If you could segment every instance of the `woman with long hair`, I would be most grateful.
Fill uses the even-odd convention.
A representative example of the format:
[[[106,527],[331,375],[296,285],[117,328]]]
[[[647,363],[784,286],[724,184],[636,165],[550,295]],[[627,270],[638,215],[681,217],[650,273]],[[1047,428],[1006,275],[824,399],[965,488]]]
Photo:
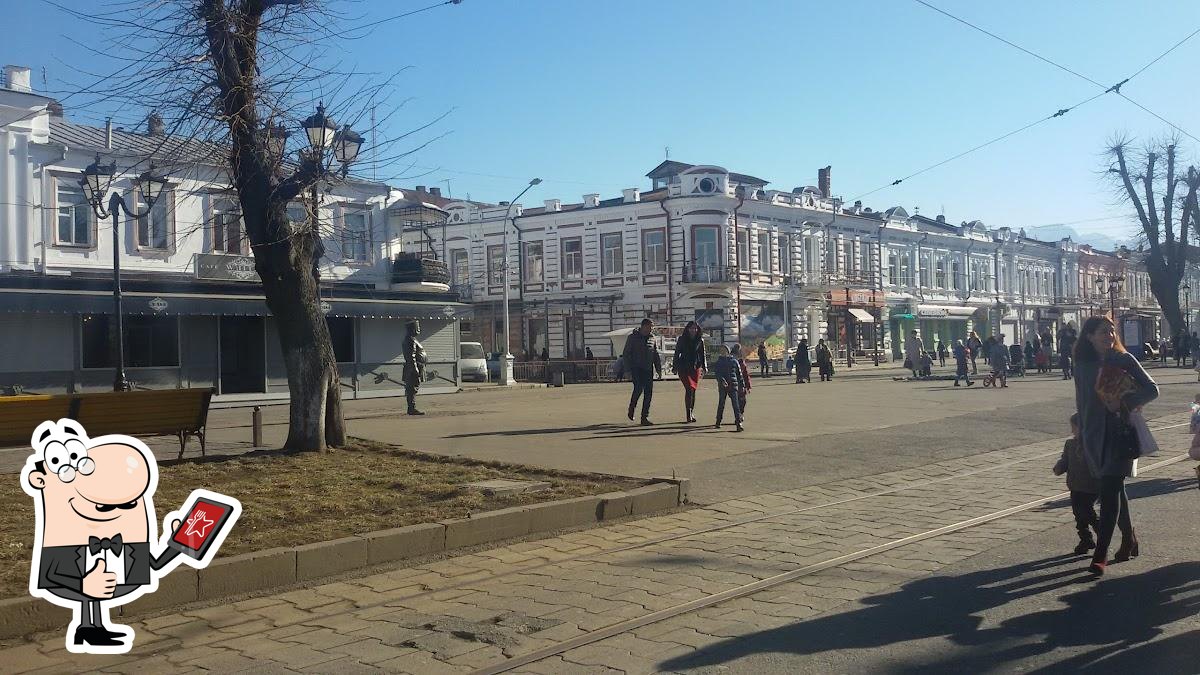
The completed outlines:
[[[1102,575],[1108,563],[1107,555],[1115,527],[1121,530],[1122,540],[1112,562],[1122,562],[1139,554],[1139,544],[1132,525],[1124,480],[1131,475],[1138,452],[1135,433],[1130,433],[1128,414],[1157,398],[1159,389],[1134,356],[1127,352],[1119,339],[1113,321],[1105,316],[1093,316],[1085,321],[1075,348],[1074,380],[1080,424],[1080,439],[1090,472],[1100,480],[1100,516],[1096,548],[1089,569],[1093,574]]]
[[[673,359],[673,367],[684,388],[685,399],[686,423],[696,423],[694,414],[696,390],[707,369],[705,347],[701,330],[696,321],[689,321],[676,343]]]

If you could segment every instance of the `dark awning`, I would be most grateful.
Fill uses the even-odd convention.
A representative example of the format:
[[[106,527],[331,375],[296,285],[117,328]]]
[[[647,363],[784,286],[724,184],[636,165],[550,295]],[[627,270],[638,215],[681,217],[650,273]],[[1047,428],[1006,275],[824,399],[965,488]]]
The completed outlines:
[[[123,313],[134,315],[162,315],[166,316],[189,315],[270,316],[263,296],[172,293],[126,292],[123,296]],[[113,308],[113,294],[100,291],[72,291],[29,289],[0,289],[0,313],[112,314]],[[328,316],[414,319],[450,319],[470,312],[470,306],[461,303],[409,301],[340,297],[322,299],[322,309]]]

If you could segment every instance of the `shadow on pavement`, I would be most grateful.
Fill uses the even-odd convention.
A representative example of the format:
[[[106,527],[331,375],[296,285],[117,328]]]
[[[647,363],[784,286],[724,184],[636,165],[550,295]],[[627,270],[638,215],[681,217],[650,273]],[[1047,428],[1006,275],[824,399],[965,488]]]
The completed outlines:
[[[1095,647],[1034,672],[1119,672],[1126,663],[1130,672],[1191,672],[1200,660],[1200,641],[1175,638],[1151,644],[1167,624],[1192,617],[1200,610],[1200,563],[1180,563],[1129,576],[1116,575],[1093,583],[1083,569],[1084,556],[1058,556],[1002,568],[952,576],[936,576],[907,583],[899,591],[862,600],[863,607],[733,639],[657,664],[662,671],[684,671],[716,666],[760,653],[812,655],[828,652],[882,648],[916,640],[943,638],[963,648],[950,650],[940,661],[904,665],[895,662],[886,672],[909,673],[965,673],[990,671],[999,664],[1050,653],[1062,647]],[[1080,589],[1055,600],[1064,606],[1005,619],[994,627],[982,628],[982,613],[1023,598],[1078,585]],[[1181,669],[1169,669],[1170,663],[1187,665]]]
[[[811,655],[836,651],[881,648],[916,640],[944,638],[964,649],[939,650],[946,654],[941,661],[891,666],[887,673],[963,673],[991,671],[999,664],[1042,656],[1066,646],[1074,655],[1030,672],[1042,673],[1113,672],[1174,673],[1200,672],[1200,630],[1152,643],[1166,625],[1200,615],[1200,562],[1179,563],[1128,576],[1121,575],[1121,565],[1114,565],[1112,575],[1096,581],[1084,570],[1088,557],[1065,554],[1001,568],[953,576],[934,576],[910,582],[894,592],[862,599],[861,607],[723,642],[659,664],[661,670],[672,672],[711,667],[761,653]],[[1048,596],[1042,602],[1062,605],[1006,618],[994,627],[982,628],[984,613],[1023,598],[1077,586],[1081,589],[1060,597]],[[1154,478],[1129,485],[1131,500],[1195,489],[1195,480]],[[1071,522],[1068,510],[1064,524]]]

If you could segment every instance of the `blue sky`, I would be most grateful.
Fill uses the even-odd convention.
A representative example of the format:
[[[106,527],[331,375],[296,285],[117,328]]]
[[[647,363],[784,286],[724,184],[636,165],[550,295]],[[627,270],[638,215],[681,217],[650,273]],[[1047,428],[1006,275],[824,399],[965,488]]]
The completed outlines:
[[[370,38],[338,46],[345,62],[369,71],[406,67],[398,95],[415,97],[390,131],[398,133],[452,110],[427,136],[446,134],[416,155],[415,164],[396,184],[448,185],[454,195],[493,201],[511,198],[534,175],[546,180],[523,200],[529,204],[553,197],[576,202],[587,191],[615,197],[623,187],[647,187],[644,174],[665,157],[693,163],[711,163],[764,178],[779,190],[815,183],[817,168],[832,164],[834,192],[848,200],[1093,95],[1097,88],[909,0],[849,0],[842,2],[674,0],[660,1],[466,0],[383,25]],[[1100,177],[1103,143],[1116,131],[1144,138],[1167,132],[1167,125],[1110,94],[1041,126],[864,199],[879,210],[897,204],[931,215],[944,211],[952,222],[979,218],[989,225],[1023,227],[1078,221],[1076,229],[1115,236],[1129,233],[1129,222]],[[1132,3],[1117,0],[985,3],[962,0],[929,0],[938,6],[1101,82],[1116,83],[1200,26],[1200,3],[1178,0]],[[0,62],[29,65],[53,82],[69,77],[84,51],[63,36],[88,42],[87,29],[46,3],[10,3]],[[1199,35],[1123,87],[1124,93],[1199,137],[1195,68],[1200,56]],[[433,0],[362,0],[337,6],[378,19],[432,4]],[[1196,161],[1200,145],[1188,140],[1186,159]]]

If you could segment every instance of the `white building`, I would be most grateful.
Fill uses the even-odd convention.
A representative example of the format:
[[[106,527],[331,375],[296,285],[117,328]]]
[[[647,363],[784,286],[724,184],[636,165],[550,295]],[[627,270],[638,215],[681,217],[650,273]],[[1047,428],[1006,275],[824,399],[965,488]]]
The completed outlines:
[[[818,186],[782,191],[770,189],[767,181],[714,166],[665,161],[647,174],[651,189],[630,188],[610,200],[590,193],[574,204],[551,198],[538,206],[437,201],[449,213],[446,224],[410,237],[405,250],[434,252],[450,264],[452,282],[462,298],[475,306],[469,330],[492,351],[501,350],[504,263],[510,260],[511,346],[518,357],[547,351],[551,358],[581,358],[587,346],[600,358],[613,353],[606,332],[633,326],[645,316],[675,328],[696,319],[715,342],[767,343],[775,354],[802,338],[828,340],[844,360],[848,347],[858,360],[900,358],[903,335],[918,328],[928,344],[960,338],[973,329],[983,336],[999,332],[1023,342],[1099,311],[1086,271],[1101,255],[1070,241],[1041,242],[1009,227],[990,228],[977,220],[954,225],[943,219],[912,215],[899,206],[878,212],[857,203],[849,207],[831,195],[830,168],[819,171]],[[1157,310],[1147,303],[1145,273],[1116,255],[1106,259],[1127,271],[1133,302],[1118,303],[1118,313],[1157,325]],[[507,253],[503,246],[506,211],[510,222]]]
[[[136,178],[152,161],[171,182],[146,217],[133,219],[122,214],[119,227],[128,378],[138,387],[214,387],[227,398],[287,398],[287,384],[275,323],[266,308],[235,199],[222,166],[220,149],[162,135],[161,124],[150,118],[146,129],[135,131],[80,125],[68,121],[55,101],[30,91],[28,69],[9,66],[0,93],[0,345],[0,390],[36,392],[104,390],[111,387],[115,357],[112,287],[114,242],[112,220],[97,220],[79,185],[82,169],[99,157],[118,166],[113,186],[134,209],[143,207]],[[410,204],[385,185],[349,179],[322,196],[318,219],[326,252],[320,263],[323,300],[347,398],[401,393],[401,346],[406,318],[423,319],[423,340],[430,355],[430,387],[457,388],[458,318],[468,309],[443,286],[415,283],[397,272],[392,255],[401,251],[401,229],[421,206]],[[305,204],[297,202],[287,209],[297,222],[310,218]]]

